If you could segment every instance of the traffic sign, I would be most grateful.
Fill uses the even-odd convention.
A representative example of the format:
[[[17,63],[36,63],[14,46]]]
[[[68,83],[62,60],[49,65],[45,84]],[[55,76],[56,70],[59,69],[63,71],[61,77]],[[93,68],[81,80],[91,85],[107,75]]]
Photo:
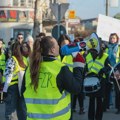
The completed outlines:
[[[58,20],[58,8],[59,4],[55,3],[53,4],[51,4],[50,7],[52,12],[57,20]]]
[[[63,4],[53,3],[55,4],[51,4],[50,7],[57,21],[61,21],[64,16],[66,11],[67,11],[69,4],[70,3],[61,3]]]
[[[76,11],[74,10],[70,10],[68,16],[69,19],[75,19],[76,15]]]
[[[62,35],[66,34],[66,30],[64,26],[62,25],[55,25],[52,30],[52,36],[57,40],[58,40],[60,36],[58,38],[58,35]],[[59,29],[59,30],[58,31],[58,29]]]
[[[69,4],[67,3],[64,3],[60,4],[60,12],[61,16],[60,14],[60,20],[62,20],[63,16],[64,18],[65,13],[67,10],[69,6]]]
[[[62,27],[62,28],[60,28],[60,21],[61,21],[64,15],[64,16],[67,9],[68,9],[69,3],[62,3],[62,4],[58,4],[58,3],[51,4],[51,6],[50,7],[54,15],[55,15],[57,22],[58,25],[57,25],[56,31],[57,30],[57,37],[56,38],[58,39],[60,37],[61,31],[60,29],[62,29],[62,28],[65,29]],[[64,31],[64,30],[63,30]],[[56,35],[55,36],[56,36]]]

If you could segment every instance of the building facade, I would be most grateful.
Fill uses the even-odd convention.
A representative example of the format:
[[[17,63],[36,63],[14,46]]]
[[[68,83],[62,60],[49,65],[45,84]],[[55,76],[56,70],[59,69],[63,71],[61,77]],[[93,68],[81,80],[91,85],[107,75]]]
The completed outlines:
[[[0,38],[4,38],[2,39],[6,42],[4,43],[8,43],[9,39],[12,38],[16,38],[16,37],[18,33],[19,32],[23,33],[24,37],[25,38],[28,34],[32,34],[33,25],[34,15],[34,0],[1,0],[0,5]]]
[[[6,44],[10,39],[11,38],[16,38],[16,37],[18,33],[19,32],[23,33],[25,39],[29,33],[30,34],[32,35],[34,20],[34,16],[35,0],[1,0],[0,3],[0,38],[3,38]],[[44,26],[50,29],[47,30],[50,32],[52,31],[49,31],[56,23],[55,18],[51,11],[50,6],[51,4],[56,3],[65,3],[68,1],[66,0],[39,0],[40,2],[39,12],[39,16],[38,16],[40,20],[40,31],[46,32],[47,31],[46,28],[44,29],[43,30]]]

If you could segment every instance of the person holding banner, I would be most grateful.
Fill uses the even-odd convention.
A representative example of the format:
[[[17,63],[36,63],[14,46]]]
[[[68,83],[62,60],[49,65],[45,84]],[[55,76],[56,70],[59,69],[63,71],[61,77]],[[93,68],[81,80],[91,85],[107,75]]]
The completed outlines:
[[[108,53],[109,57],[108,56],[109,59],[111,68],[115,66],[116,64],[120,62],[120,53],[119,40],[119,36],[115,33],[111,33],[109,39],[109,43],[107,48],[106,49],[106,53]],[[111,91],[112,87],[110,83],[110,81],[106,87],[107,87],[106,90],[107,93],[105,94],[109,96],[105,97],[107,98],[106,104],[104,105],[108,105],[105,107],[109,108],[110,103],[110,99],[108,98],[111,98],[112,100]],[[120,102],[117,100],[118,93],[117,95],[118,92],[116,91],[115,94],[116,92],[115,98],[115,104],[118,111],[117,113],[119,113],[120,109],[120,107],[116,106],[120,103],[116,103],[116,102]],[[112,79],[111,77],[111,80],[112,82],[116,84],[117,83],[115,83],[115,79],[114,78]],[[116,88],[116,86],[115,84],[115,88]],[[116,90],[117,90],[117,89],[114,89]]]

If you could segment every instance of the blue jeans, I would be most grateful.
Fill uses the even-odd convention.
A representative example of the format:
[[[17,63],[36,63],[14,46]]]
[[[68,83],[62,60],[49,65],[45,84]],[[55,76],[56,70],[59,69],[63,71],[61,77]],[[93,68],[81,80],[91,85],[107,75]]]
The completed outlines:
[[[18,86],[19,85],[15,84],[11,86],[9,86],[6,99],[5,100],[5,116],[6,120],[26,120],[26,108],[24,100],[24,98],[19,96]]]

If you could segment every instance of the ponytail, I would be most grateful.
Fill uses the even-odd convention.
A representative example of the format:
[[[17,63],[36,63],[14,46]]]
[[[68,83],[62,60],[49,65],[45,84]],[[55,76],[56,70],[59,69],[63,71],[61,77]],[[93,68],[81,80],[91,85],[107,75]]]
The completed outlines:
[[[33,47],[33,51],[30,61],[30,69],[31,81],[31,85],[35,86],[34,87],[35,92],[36,91],[38,87],[39,79],[40,68],[41,66],[40,67],[42,60],[42,56],[47,56],[49,54],[49,50],[54,46],[54,43],[52,41],[53,37],[49,36],[46,36],[42,38],[37,38],[39,39],[35,40]]]
[[[39,80],[38,82],[39,78],[38,80],[39,76],[39,69],[40,71],[39,67],[40,69],[41,57],[41,50],[40,43],[41,39],[36,39],[38,40],[35,40],[33,47],[33,52],[31,56],[30,63],[30,71],[31,75],[30,73],[31,77],[31,85],[35,86],[34,87],[35,92],[38,87],[38,84]]]

